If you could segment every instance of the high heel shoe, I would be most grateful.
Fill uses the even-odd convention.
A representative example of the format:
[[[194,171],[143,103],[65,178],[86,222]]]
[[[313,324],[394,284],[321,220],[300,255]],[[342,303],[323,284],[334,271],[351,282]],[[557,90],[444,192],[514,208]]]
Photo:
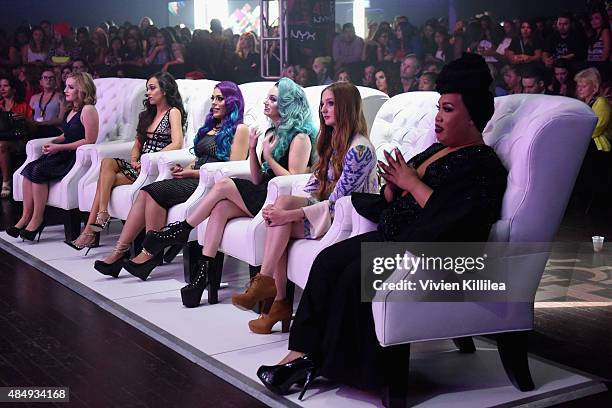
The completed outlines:
[[[129,253],[130,245],[117,242],[113,252],[121,256],[115,261],[111,263],[107,263],[101,260],[96,260],[94,263],[94,268],[103,275],[110,276],[117,278],[120,272],[123,267],[123,261],[129,257]]]
[[[146,235],[141,246],[152,254],[157,254],[167,247],[174,245],[183,245],[187,243],[191,231],[194,228],[185,221],[171,223],[165,226],[160,231],[149,231]]]
[[[24,240],[32,241],[36,238],[37,234],[38,236],[37,242],[39,242],[43,229],[44,231],[45,225],[46,227],[45,222],[43,222],[33,231],[31,231],[25,228],[23,229],[19,232],[19,236]]]
[[[232,304],[240,309],[245,310],[253,309],[256,304],[261,301],[276,297],[276,285],[273,277],[268,276],[257,273],[251,280],[247,289],[244,293],[232,295]]]
[[[23,228],[13,226],[8,228],[7,228],[5,232],[10,236],[14,238],[15,238],[19,237],[20,233],[20,232]]]
[[[209,274],[214,274],[213,267],[214,258],[207,258],[199,260],[197,272],[195,276],[188,285],[181,288],[181,294],[182,302],[185,307],[192,308],[200,305],[202,295],[209,282]]]
[[[153,269],[163,263],[163,253],[158,253],[157,255],[153,255],[143,248],[142,252],[151,257],[150,259],[142,263],[136,263],[131,260],[125,260],[123,264],[123,268],[127,270],[131,274],[139,278],[144,281],[147,279]]]
[[[282,365],[268,366],[261,366],[256,373],[261,382],[271,391],[277,394],[284,395],[289,393],[292,386],[296,384],[304,383],[302,390],[298,398],[301,401],[305,393],[317,375],[318,367],[310,355],[305,355]]]
[[[75,250],[79,251],[85,248],[88,248],[85,254],[86,257],[88,253],[92,248],[99,246],[96,238],[99,233],[92,233],[82,232],[76,240],[70,241],[66,240],[63,242]],[[83,243],[76,243],[83,237],[87,237],[87,240]]]
[[[107,226],[111,218],[108,212],[109,211],[100,211],[96,214],[96,218],[95,223],[94,223],[90,225],[91,230],[95,232],[100,232],[104,230]],[[106,214],[107,216],[106,218],[102,218],[102,214]]]
[[[293,312],[292,307],[286,299],[281,300],[275,300],[267,314],[261,314],[259,318],[249,321],[248,325],[251,331],[258,334],[270,334],[273,326],[280,321],[282,322],[282,333],[288,333]]]

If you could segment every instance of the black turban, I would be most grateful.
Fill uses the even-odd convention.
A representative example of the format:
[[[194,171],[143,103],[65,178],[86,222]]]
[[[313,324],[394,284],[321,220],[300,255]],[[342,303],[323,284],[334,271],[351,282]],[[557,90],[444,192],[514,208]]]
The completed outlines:
[[[490,86],[493,80],[488,67],[483,57],[476,54],[464,53],[462,57],[449,63],[443,68],[436,81],[436,89],[440,94],[455,93],[461,94],[463,101],[472,120],[479,131],[482,132],[486,125],[493,115],[494,109],[494,98],[490,90]]]

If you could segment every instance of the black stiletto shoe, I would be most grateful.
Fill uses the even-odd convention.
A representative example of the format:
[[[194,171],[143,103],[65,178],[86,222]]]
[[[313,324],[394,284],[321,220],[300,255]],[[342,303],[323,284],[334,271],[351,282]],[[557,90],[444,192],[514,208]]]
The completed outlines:
[[[87,248],[85,255],[86,256],[91,249],[99,246],[99,233],[90,233],[82,232],[77,239],[72,241],[66,240],[63,242],[72,248],[78,251],[83,250],[81,249]],[[77,242],[81,236],[88,237],[84,244],[78,244]]]
[[[36,230],[32,231],[26,229],[26,228],[22,229],[19,233],[19,235],[23,240],[34,241],[34,240],[38,234],[38,236],[37,243],[38,241],[39,243],[42,232],[46,226],[44,222],[42,222]]]
[[[144,281],[147,279],[153,269],[163,263],[163,253],[160,252],[156,255],[148,254],[153,257],[142,263],[135,263],[131,260],[125,260],[123,264],[123,268],[127,270],[131,274],[139,278]],[[143,247],[143,252],[147,251]]]
[[[20,231],[23,229],[13,226],[8,228],[7,228],[5,232],[10,236],[14,238],[15,238],[19,237],[20,233]]]
[[[129,253],[130,246],[127,244],[122,244],[119,241],[113,251],[121,255],[117,260],[111,263],[107,263],[101,260],[96,260],[94,263],[94,268],[103,275],[110,276],[117,278],[120,272],[123,267],[123,263],[125,259],[129,258],[130,252]]]
[[[174,245],[183,245],[187,243],[191,230],[194,228],[185,221],[175,222],[167,225],[158,231],[149,231],[146,235],[142,245],[145,250],[152,254],[158,254],[165,248]]]
[[[295,384],[304,384],[298,399],[302,400],[303,396],[310,385],[317,375],[318,367],[310,355],[305,355],[283,365],[267,366],[262,366],[257,370],[257,375],[261,382],[272,392],[282,395],[289,394],[291,387]]]
[[[182,288],[181,289],[181,296],[183,305],[189,308],[196,307],[200,305],[202,295],[209,282],[209,274],[213,273],[212,268],[214,259],[202,259],[198,261],[198,267],[196,275],[192,278],[190,283]]]

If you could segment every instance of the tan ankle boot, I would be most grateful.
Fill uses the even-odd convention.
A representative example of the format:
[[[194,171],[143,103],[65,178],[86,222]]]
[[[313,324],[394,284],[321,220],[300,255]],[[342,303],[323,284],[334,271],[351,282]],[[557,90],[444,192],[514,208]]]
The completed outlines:
[[[249,321],[249,327],[252,332],[259,334],[270,334],[272,328],[278,321],[282,321],[282,333],[287,333],[289,330],[292,313],[293,312],[292,307],[286,299],[281,300],[275,300],[272,305],[268,314],[263,314],[257,319]]]
[[[266,299],[276,297],[276,288],[274,278],[262,274],[258,274],[252,278],[246,292],[241,294],[234,294],[232,297],[232,304],[243,310],[247,310],[251,309],[259,302]]]

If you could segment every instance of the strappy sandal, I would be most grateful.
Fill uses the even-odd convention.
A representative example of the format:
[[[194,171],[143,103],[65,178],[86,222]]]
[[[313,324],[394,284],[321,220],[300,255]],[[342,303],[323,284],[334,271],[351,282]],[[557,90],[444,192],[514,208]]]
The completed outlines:
[[[99,211],[96,215],[96,219],[95,223],[91,224],[90,227],[92,231],[96,232],[100,232],[104,230],[107,226],[111,218],[108,212],[108,211],[103,210],[105,211]],[[106,213],[106,217],[101,216]]]
[[[120,272],[123,267],[123,261],[127,258],[129,258],[130,250],[130,244],[125,244],[118,241],[112,252],[118,255],[118,257],[115,261],[111,263],[107,263],[101,260],[96,260],[94,264],[94,268],[99,272],[104,275],[111,276],[117,278]]]
[[[97,233],[82,232],[76,240],[70,241],[64,241],[67,245],[78,251],[79,251],[85,248],[88,248],[85,254],[86,256],[91,249],[92,248],[97,247],[96,239]]]

